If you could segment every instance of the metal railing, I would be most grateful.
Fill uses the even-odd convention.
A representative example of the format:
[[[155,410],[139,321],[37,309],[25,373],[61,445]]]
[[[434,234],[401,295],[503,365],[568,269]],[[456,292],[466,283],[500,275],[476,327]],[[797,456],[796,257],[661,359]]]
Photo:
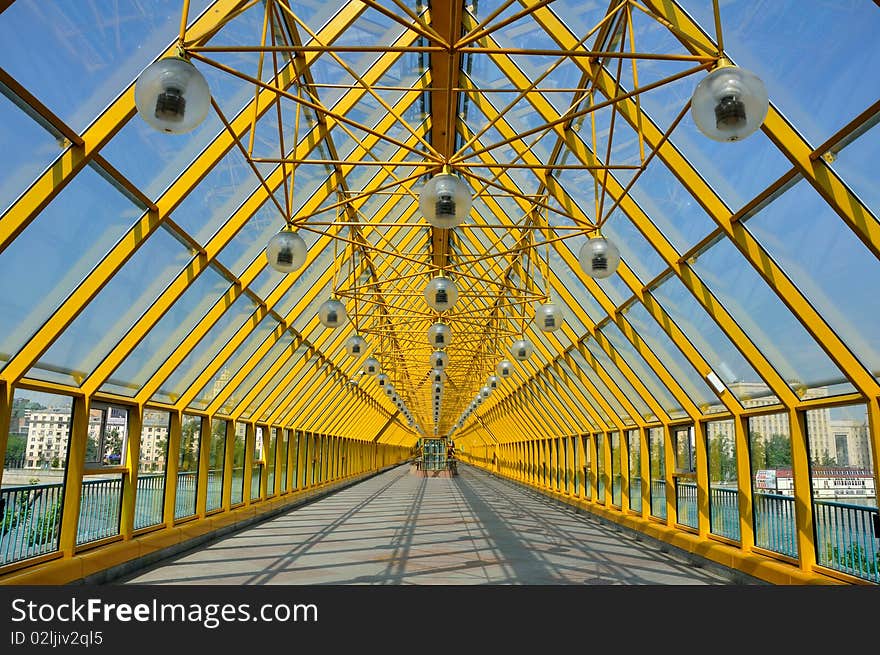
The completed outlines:
[[[197,472],[183,472],[178,473],[176,489],[174,519],[184,518],[195,514],[196,510],[197,482]]]
[[[734,489],[719,487],[714,487],[710,485],[710,531],[714,534],[738,541],[741,539],[739,515],[738,491]]]
[[[165,485],[165,474],[160,472],[155,474],[139,474],[137,481],[137,490],[135,504],[134,530],[160,524],[163,520]]]
[[[697,528],[698,523],[697,487],[695,482],[675,478],[676,510],[676,520],[679,524]]]
[[[82,544],[119,534],[119,520],[121,508],[122,490],[122,475],[118,475],[112,478],[106,478],[83,480],[82,485],[76,544]]]
[[[796,558],[797,550],[795,511],[794,497],[773,494],[753,493],[755,545],[776,552]]]
[[[651,479],[651,515],[665,520],[667,515],[666,500],[666,485],[665,480]]]
[[[817,499],[813,504],[816,530],[816,541],[817,561],[824,566],[875,582],[880,582],[880,555],[877,544],[880,534],[874,534],[874,526],[879,509]]]
[[[0,513],[0,565],[52,552],[58,549],[58,529],[60,522],[63,497],[63,484],[45,484],[10,487],[0,490],[0,497],[3,509]]]

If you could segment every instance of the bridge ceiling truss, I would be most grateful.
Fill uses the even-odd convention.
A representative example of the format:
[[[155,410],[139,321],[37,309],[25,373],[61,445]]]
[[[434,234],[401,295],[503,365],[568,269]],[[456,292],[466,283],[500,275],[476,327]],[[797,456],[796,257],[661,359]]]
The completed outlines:
[[[865,312],[865,301],[841,283],[835,270],[810,269],[811,257],[848,248],[864,282],[880,282],[880,229],[859,167],[835,165],[842,153],[876,149],[877,88],[840,102],[799,132],[776,104],[793,102],[792,116],[803,116],[790,88],[773,87],[792,60],[762,61],[748,46],[757,42],[737,23],[744,9],[703,2],[693,17],[673,1],[629,0],[577,3],[566,0],[350,0],[344,4],[277,0],[183,0],[149,10],[121,6],[89,23],[75,3],[61,9],[66,26],[20,3],[0,2],[0,34],[52,26],[45,47],[22,51],[0,67],[5,121],[51,138],[56,154],[34,149],[32,165],[0,185],[0,267],[7,318],[0,321],[0,386],[9,399],[19,387],[292,427],[314,408],[325,408],[315,428],[368,415],[371,437],[405,444],[431,433],[487,445],[509,439],[513,425],[543,435],[641,427],[866,400],[877,440],[880,312]],[[768,87],[770,105],[760,130],[740,143],[715,143],[697,130],[692,113],[692,92],[707,75],[741,59],[755,65]],[[152,132],[135,110],[135,79],[149,64],[167,57],[187,59],[206,79],[212,96],[205,121],[186,135]],[[427,221],[418,204],[427,181],[451,173],[465,185],[473,206],[460,223],[448,229]],[[299,234],[307,248],[304,264],[284,275],[269,265],[265,246],[281,229]],[[617,244],[622,260],[610,276],[597,277],[584,267],[580,250],[602,236]],[[450,327],[442,400],[437,414],[428,328],[439,321]],[[439,311],[426,303],[425,286],[439,275],[453,280],[459,296],[452,308]],[[319,321],[320,306],[331,297],[343,302],[349,320],[333,330]],[[810,234],[785,245],[782,213],[799,210]],[[400,405],[363,368],[367,357],[376,357]],[[63,258],[38,275],[22,275],[23,263],[37,256]],[[476,403],[503,358],[512,361],[511,374]],[[542,304],[559,308],[562,324],[545,331]],[[51,70],[63,79],[55,91],[38,80],[37,70]],[[535,351],[517,362],[510,345],[523,338]],[[355,333],[365,338],[365,348],[352,357],[346,344]],[[759,310],[779,323],[778,332],[763,324]],[[47,51],[77,52],[65,60]]]

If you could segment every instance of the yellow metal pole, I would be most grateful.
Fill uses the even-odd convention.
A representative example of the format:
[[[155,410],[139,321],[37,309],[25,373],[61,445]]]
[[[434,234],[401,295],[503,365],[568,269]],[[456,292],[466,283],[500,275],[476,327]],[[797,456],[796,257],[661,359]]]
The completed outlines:
[[[211,424],[209,417],[201,416],[199,419],[199,428],[200,432],[196,506],[196,513],[199,518],[204,518],[206,514],[208,483],[209,479],[210,460],[210,453],[212,437]]]
[[[816,563],[816,552],[810,466],[807,444],[807,433],[805,413],[791,408],[788,413],[790,435],[795,513],[799,565],[802,571],[811,571]]]
[[[140,449],[143,418],[143,405],[128,407],[128,432],[126,444],[125,462],[128,469],[127,473],[123,474],[123,483],[120,516],[120,533],[125,540],[130,540],[134,527],[140,456]]]
[[[177,485],[179,470],[179,455],[182,433],[182,414],[178,411],[170,411],[170,415],[166,465],[166,474],[163,515],[166,528],[170,528],[174,526],[176,503]]]
[[[0,460],[5,462],[11,423],[11,416],[13,407],[14,393],[12,386],[0,380]],[[2,484],[3,470],[6,467],[0,467],[0,484]]]
[[[254,463],[255,435],[255,425],[251,422],[245,422],[246,427],[244,449],[244,464],[243,503],[247,505],[251,504],[251,492]]]
[[[235,443],[235,423],[230,420],[224,420],[224,433],[225,437],[223,486],[221,506],[224,511],[228,511],[231,507],[231,500],[233,480],[234,457]]]
[[[75,554],[77,539],[77,530],[81,499],[85,456],[88,437],[90,406],[90,400],[86,397],[74,397],[73,402],[73,408],[68,449],[68,458],[59,542],[59,549],[67,559]]]

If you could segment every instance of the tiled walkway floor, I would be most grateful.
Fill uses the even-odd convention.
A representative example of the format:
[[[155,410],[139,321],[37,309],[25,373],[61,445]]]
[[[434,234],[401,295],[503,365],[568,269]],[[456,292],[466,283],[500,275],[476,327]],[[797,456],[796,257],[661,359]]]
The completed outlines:
[[[171,560],[167,560],[126,580],[137,584],[225,584],[236,585],[289,584],[385,584],[523,584],[527,585],[642,584],[730,584],[728,577],[708,568],[698,568],[678,556],[661,552],[652,540],[635,540],[631,534],[559,504],[538,493],[467,466],[460,466],[460,475],[453,479],[425,479],[410,475],[408,466],[402,466]]]

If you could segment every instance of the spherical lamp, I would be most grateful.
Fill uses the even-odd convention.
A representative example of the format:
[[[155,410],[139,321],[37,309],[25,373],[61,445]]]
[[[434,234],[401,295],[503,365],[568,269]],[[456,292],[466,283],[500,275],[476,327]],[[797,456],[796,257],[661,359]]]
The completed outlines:
[[[451,279],[441,276],[434,278],[429,282],[424,291],[424,296],[427,303],[431,308],[438,312],[443,312],[452,308],[458,299],[458,291],[454,283]]]
[[[609,277],[615,272],[620,261],[620,253],[618,249],[613,243],[602,237],[596,237],[591,238],[581,247],[578,258],[581,269],[588,275],[597,279],[603,279]]]
[[[769,108],[769,99],[765,85],[759,77],[750,71],[734,66],[722,60],[721,64],[700,81],[693,94],[691,101],[691,115],[698,129],[709,138],[718,141],[738,141],[755,132],[763,123]]]
[[[377,383],[380,387],[384,387],[387,383],[390,387],[389,379],[387,375],[381,372],[376,378]]]
[[[307,257],[307,247],[305,241],[297,234],[289,230],[285,229],[272,236],[267,245],[266,254],[268,264],[274,269],[282,273],[289,273],[303,266]]]
[[[330,299],[321,304],[318,314],[319,320],[326,328],[336,328],[343,324],[348,319],[344,305],[339,301],[335,299]]]
[[[559,306],[552,303],[544,303],[537,307],[535,313],[535,322],[539,328],[544,332],[553,332],[557,330],[561,327],[563,321],[562,312]]]
[[[421,213],[430,224],[437,228],[450,229],[455,227],[468,216],[472,205],[472,200],[468,187],[459,177],[446,173],[436,175],[429,180],[422,189],[419,195],[419,208]]]
[[[487,386],[483,386],[480,390],[480,396],[484,399],[488,398],[491,393],[491,389]]]
[[[430,364],[434,369],[438,369],[442,370],[445,369],[448,363],[448,356],[445,352],[441,351],[435,351],[431,356],[431,360]]]
[[[511,362],[506,359],[502,359],[496,366],[496,375],[501,378],[508,378],[512,374],[513,366]]]
[[[362,365],[362,370],[364,374],[369,375],[375,375],[380,374],[381,370],[379,361],[373,357],[369,357],[365,359]],[[388,388],[392,388],[389,383]]]
[[[188,61],[179,57],[169,57],[158,60],[147,67],[139,76],[135,84],[134,100],[138,113],[152,127],[161,132],[176,134],[182,134],[192,131],[204,120],[210,105],[210,91],[203,75]]]
[[[514,342],[511,347],[511,353],[516,360],[520,361],[524,361],[529,358],[533,351],[533,346],[529,340],[521,339]]]
[[[494,375],[490,375],[487,380],[487,385],[491,390],[497,389],[498,385],[500,381],[498,376]]]
[[[442,369],[432,369],[431,374],[431,379],[433,383],[445,383],[447,376],[446,372]]]
[[[356,334],[349,336],[345,343],[345,347],[348,355],[355,358],[359,357],[365,352],[367,345],[365,339],[359,335]]]
[[[441,323],[436,323],[428,328],[428,340],[431,345],[436,348],[444,348],[449,345],[451,338],[451,330],[448,325]]]

